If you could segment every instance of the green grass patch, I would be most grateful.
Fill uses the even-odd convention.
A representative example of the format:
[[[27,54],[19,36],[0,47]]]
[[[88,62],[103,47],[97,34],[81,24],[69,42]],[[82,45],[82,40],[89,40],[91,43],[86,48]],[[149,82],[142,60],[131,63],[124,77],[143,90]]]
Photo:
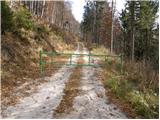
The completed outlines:
[[[118,78],[112,78],[108,80],[106,80],[105,85],[105,86],[110,88],[112,93],[118,98],[127,102],[131,103],[131,106],[136,113],[138,115],[143,117],[141,118],[158,118],[159,113],[158,112],[159,105],[157,104],[159,103],[158,100],[159,97],[152,92],[147,91],[144,93],[139,91],[134,88],[136,88],[132,82],[116,77]]]
[[[106,70],[113,70],[117,72],[117,73],[121,73],[122,67],[123,67],[119,57],[114,57],[116,58],[111,57],[107,57],[104,64],[104,67],[108,69]]]
[[[119,98],[124,98],[125,99],[129,91],[131,91],[131,89],[132,89],[130,84],[129,84],[127,80],[123,80],[116,78],[111,78],[113,79],[106,80],[106,86],[110,88],[115,95]]]

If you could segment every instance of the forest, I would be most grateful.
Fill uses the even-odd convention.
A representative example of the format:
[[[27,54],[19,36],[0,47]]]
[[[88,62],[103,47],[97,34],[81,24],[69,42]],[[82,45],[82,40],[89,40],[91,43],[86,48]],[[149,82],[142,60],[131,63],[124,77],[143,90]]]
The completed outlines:
[[[87,2],[86,6],[84,7],[85,9],[84,15],[83,17],[84,19],[81,24],[81,29],[83,32],[83,38],[86,42],[91,43],[99,44],[100,45],[102,44],[113,52],[118,53],[124,53],[126,57],[126,58],[137,61],[144,61],[148,63],[152,65],[154,69],[158,69],[158,35],[159,25],[157,20],[158,16],[158,1],[151,1],[147,2],[143,1],[131,1],[133,2],[128,1],[125,6],[125,9],[123,9],[119,16],[115,15],[115,6],[113,3],[113,8],[109,7],[109,3],[104,1],[98,2]]]
[[[96,118],[101,119],[127,119],[159,119],[159,13],[159,1],[155,0],[141,1],[142,0],[126,1],[122,11],[117,11],[118,0],[84,0],[83,13],[83,18],[81,22],[77,21],[72,9],[74,0],[49,1],[43,0],[39,1],[35,0],[27,1],[6,0],[1,2],[1,94],[2,118],[21,118],[25,119],[46,118],[55,119],[59,118],[94,119]]]
[[[119,15],[116,14],[115,4],[112,0],[112,6],[110,7],[108,2],[104,1],[96,1],[92,2],[92,1],[87,2],[84,7],[84,11],[83,20],[80,26],[82,32],[83,40],[87,42],[89,47],[91,43],[96,46],[102,45],[110,51],[110,54],[120,54],[120,53],[124,54],[125,65],[125,74],[131,74],[134,76],[125,75],[132,78],[129,82],[134,82],[137,84],[138,88],[141,92],[146,92],[146,90],[151,89],[158,92],[159,88],[158,84],[159,64],[159,27],[158,18],[159,2],[158,0],[150,1],[141,1],[137,0],[135,1],[128,1],[125,3],[125,7]],[[143,110],[142,114],[146,114]],[[110,85],[113,87],[115,86]]]

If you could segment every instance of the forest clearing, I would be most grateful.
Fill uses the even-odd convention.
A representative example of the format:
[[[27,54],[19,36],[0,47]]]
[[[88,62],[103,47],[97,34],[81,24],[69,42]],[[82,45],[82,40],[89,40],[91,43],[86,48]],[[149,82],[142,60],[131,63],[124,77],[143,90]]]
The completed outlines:
[[[74,0],[48,1],[44,0],[40,1],[33,0],[29,1],[6,0],[1,2],[1,117],[5,119],[138,119],[159,119],[159,24],[158,20],[159,4],[159,0],[153,0],[143,1],[139,0],[131,1],[106,0],[98,1],[86,0],[78,1]],[[77,15],[75,12],[77,9]]]

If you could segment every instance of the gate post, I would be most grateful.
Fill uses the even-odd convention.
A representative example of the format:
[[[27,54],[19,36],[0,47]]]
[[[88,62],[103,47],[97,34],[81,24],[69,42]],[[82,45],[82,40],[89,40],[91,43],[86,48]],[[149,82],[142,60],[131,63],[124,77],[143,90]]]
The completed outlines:
[[[89,66],[90,64],[90,52],[89,54]]]
[[[72,53],[70,56],[70,66],[72,63]]]

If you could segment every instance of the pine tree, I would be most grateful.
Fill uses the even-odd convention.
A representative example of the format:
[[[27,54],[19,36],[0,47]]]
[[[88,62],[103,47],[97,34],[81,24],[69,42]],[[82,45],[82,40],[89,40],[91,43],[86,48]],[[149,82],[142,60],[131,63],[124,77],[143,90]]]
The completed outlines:
[[[1,34],[3,34],[7,31],[11,31],[13,27],[13,15],[9,7],[6,3],[5,1],[1,1],[1,26],[2,30],[1,28]]]
[[[122,29],[124,38],[123,45],[124,52],[126,55],[127,56],[133,59],[133,55],[136,60],[143,60],[153,62],[154,57],[151,57],[151,53],[154,41],[153,39],[154,33],[152,32],[155,27],[155,21],[157,17],[158,7],[158,0],[154,1],[129,1],[127,2],[124,10],[122,11],[120,19],[122,23]],[[154,54],[158,55],[155,51]]]

